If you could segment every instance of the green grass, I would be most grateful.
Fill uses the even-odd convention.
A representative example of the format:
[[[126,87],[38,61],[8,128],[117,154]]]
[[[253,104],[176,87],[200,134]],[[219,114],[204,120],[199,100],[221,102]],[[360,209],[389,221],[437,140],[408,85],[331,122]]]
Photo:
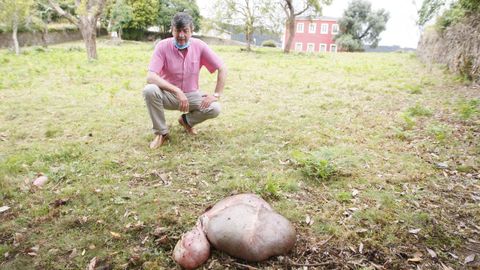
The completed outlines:
[[[440,69],[424,67],[413,54],[283,54],[279,49],[263,48],[251,53],[241,52],[238,47],[213,47],[228,65],[229,73],[220,116],[198,126],[199,136],[189,138],[176,123],[179,112],[167,111],[166,117],[170,127],[171,142],[159,149],[151,151],[147,145],[153,137],[150,130],[151,125],[141,92],[145,82],[146,68],[154,46],[149,43],[125,43],[116,47],[101,40],[98,47],[99,59],[88,63],[82,43],[71,43],[43,49],[33,48],[18,56],[0,50],[0,206],[7,205],[12,208],[0,216],[0,269],[27,269],[33,265],[40,269],[84,269],[94,256],[117,268],[173,269],[175,265],[171,258],[172,249],[182,233],[191,227],[206,208],[227,195],[243,192],[258,193],[294,223],[301,240],[291,259],[301,262],[328,259],[336,262],[336,268],[345,267],[343,257],[360,243],[364,243],[364,254],[354,255],[390,269],[401,269],[413,266],[396,254],[409,254],[426,247],[435,248],[442,262],[455,268],[461,266],[447,252],[462,256],[462,239],[475,238],[471,224],[479,224],[480,211],[471,198],[480,192],[474,176],[478,175],[480,150],[478,138],[478,88],[466,88]],[[205,92],[213,92],[217,75],[202,70],[200,86]],[[40,190],[28,184],[39,172],[47,175],[50,181]],[[214,269],[233,267],[227,257],[214,253]],[[154,233],[156,227],[167,227],[168,240],[160,244]],[[330,236],[334,236],[320,248],[325,257],[307,257],[317,251],[309,250]],[[274,259],[254,266],[260,268],[282,268],[283,264]],[[446,161],[456,172],[443,172],[433,164]],[[28,249],[39,246],[37,257],[28,255]],[[424,256],[424,263],[440,267],[439,263]],[[422,229],[416,238],[407,231],[413,228]],[[469,229],[457,230],[458,222],[464,222]],[[314,219],[314,224],[305,224],[306,215]],[[15,233],[23,236],[14,246]],[[57,200],[66,200],[66,205],[54,205]],[[114,237],[111,232],[120,234],[120,238]]]

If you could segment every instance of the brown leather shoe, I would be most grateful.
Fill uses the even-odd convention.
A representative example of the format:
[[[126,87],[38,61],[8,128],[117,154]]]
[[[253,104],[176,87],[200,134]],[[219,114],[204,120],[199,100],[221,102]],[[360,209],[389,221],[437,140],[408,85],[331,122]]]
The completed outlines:
[[[153,140],[149,145],[150,149],[155,149],[161,146],[169,139],[168,134],[161,135],[157,134]]]
[[[184,127],[185,131],[189,134],[192,135],[196,135],[198,134],[196,130],[192,127],[191,127],[184,121],[182,116],[180,116],[180,118],[178,120],[179,124]]]

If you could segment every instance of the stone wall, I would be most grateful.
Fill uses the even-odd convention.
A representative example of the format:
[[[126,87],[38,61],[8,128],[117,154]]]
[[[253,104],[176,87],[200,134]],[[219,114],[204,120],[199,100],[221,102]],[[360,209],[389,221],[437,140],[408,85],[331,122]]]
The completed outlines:
[[[420,40],[417,50],[418,55],[425,63],[436,63],[445,64],[451,71],[467,77],[472,80],[480,83],[480,15],[476,14],[466,18],[462,23],[458,23],[445,29],[441,34],[432,28],[425,31]]]
[[[73,41],[82,40],[81,32],[77,29],[64,29],[62,30],[54,30],[49,32],[46,39],[47,44],[55,44]],[[19,43],[21,47],[28,46],[41,46],[45,44],[43,33],[38,31],[39,32],[22,32],[18,33],[18,37]],[[13,42],[11,33],[0,33],[0,48],[13,48]],[[102,29],[97,31],[97,36],[106,34],[106,31]]]

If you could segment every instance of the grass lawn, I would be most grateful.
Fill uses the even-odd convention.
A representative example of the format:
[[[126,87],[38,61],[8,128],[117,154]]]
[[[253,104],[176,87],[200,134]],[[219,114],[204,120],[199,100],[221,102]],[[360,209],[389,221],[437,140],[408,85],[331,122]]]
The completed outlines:
[[[150,120],[141,94],[153,45],[149,43],[125,43],[117,47],[100,40],[98,61],[88,63],[82,43],[72,43],[44,48],[30,48],[18,57],[4,50],[0,51],[0,206],[11,207],[0,214],[0,269],[85,269],[94,257],[99,267],[119,269],[171,269],[177,267],[171,257],[173,247],[183,232],[191,228],[205,209],[227,195],[245,192],[258,193],[295,224],[298,234],[297,246],[291,254],[251,265],[251,269],[318,268],[365,269],[451,269],[480,266],[480,87],[466,84],[437,66],[424,66],[414,54],[396,53],[283,54],[277,49],[260,49],[251,53],[241,52],[239,47],[213,47],[228,65],[229,73],[220,116],[198,126],[199,136],[189,137],[176,122],[180,112],[166,112],[172,141],[161,149],[151,150],[147,146],[152,137]],[[244,262],[215,251],[204,269],[247,269]],[[199,86],[207,92],[213,92],[216,77],[203,70]],[[48,176],[49,182],[41,189],[32,187],[31,182],[40,172]]]

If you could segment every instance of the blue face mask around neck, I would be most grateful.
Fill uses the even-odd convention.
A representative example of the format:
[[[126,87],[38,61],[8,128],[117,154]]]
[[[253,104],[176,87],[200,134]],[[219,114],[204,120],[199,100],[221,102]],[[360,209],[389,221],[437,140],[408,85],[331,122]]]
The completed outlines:
[[[190,42],[189,40],[186,44],[182,45],[179,45],[176,40],[175,37],[173,41],[175,47],[180,50],[183,50],[189,47],[190,46]]]

